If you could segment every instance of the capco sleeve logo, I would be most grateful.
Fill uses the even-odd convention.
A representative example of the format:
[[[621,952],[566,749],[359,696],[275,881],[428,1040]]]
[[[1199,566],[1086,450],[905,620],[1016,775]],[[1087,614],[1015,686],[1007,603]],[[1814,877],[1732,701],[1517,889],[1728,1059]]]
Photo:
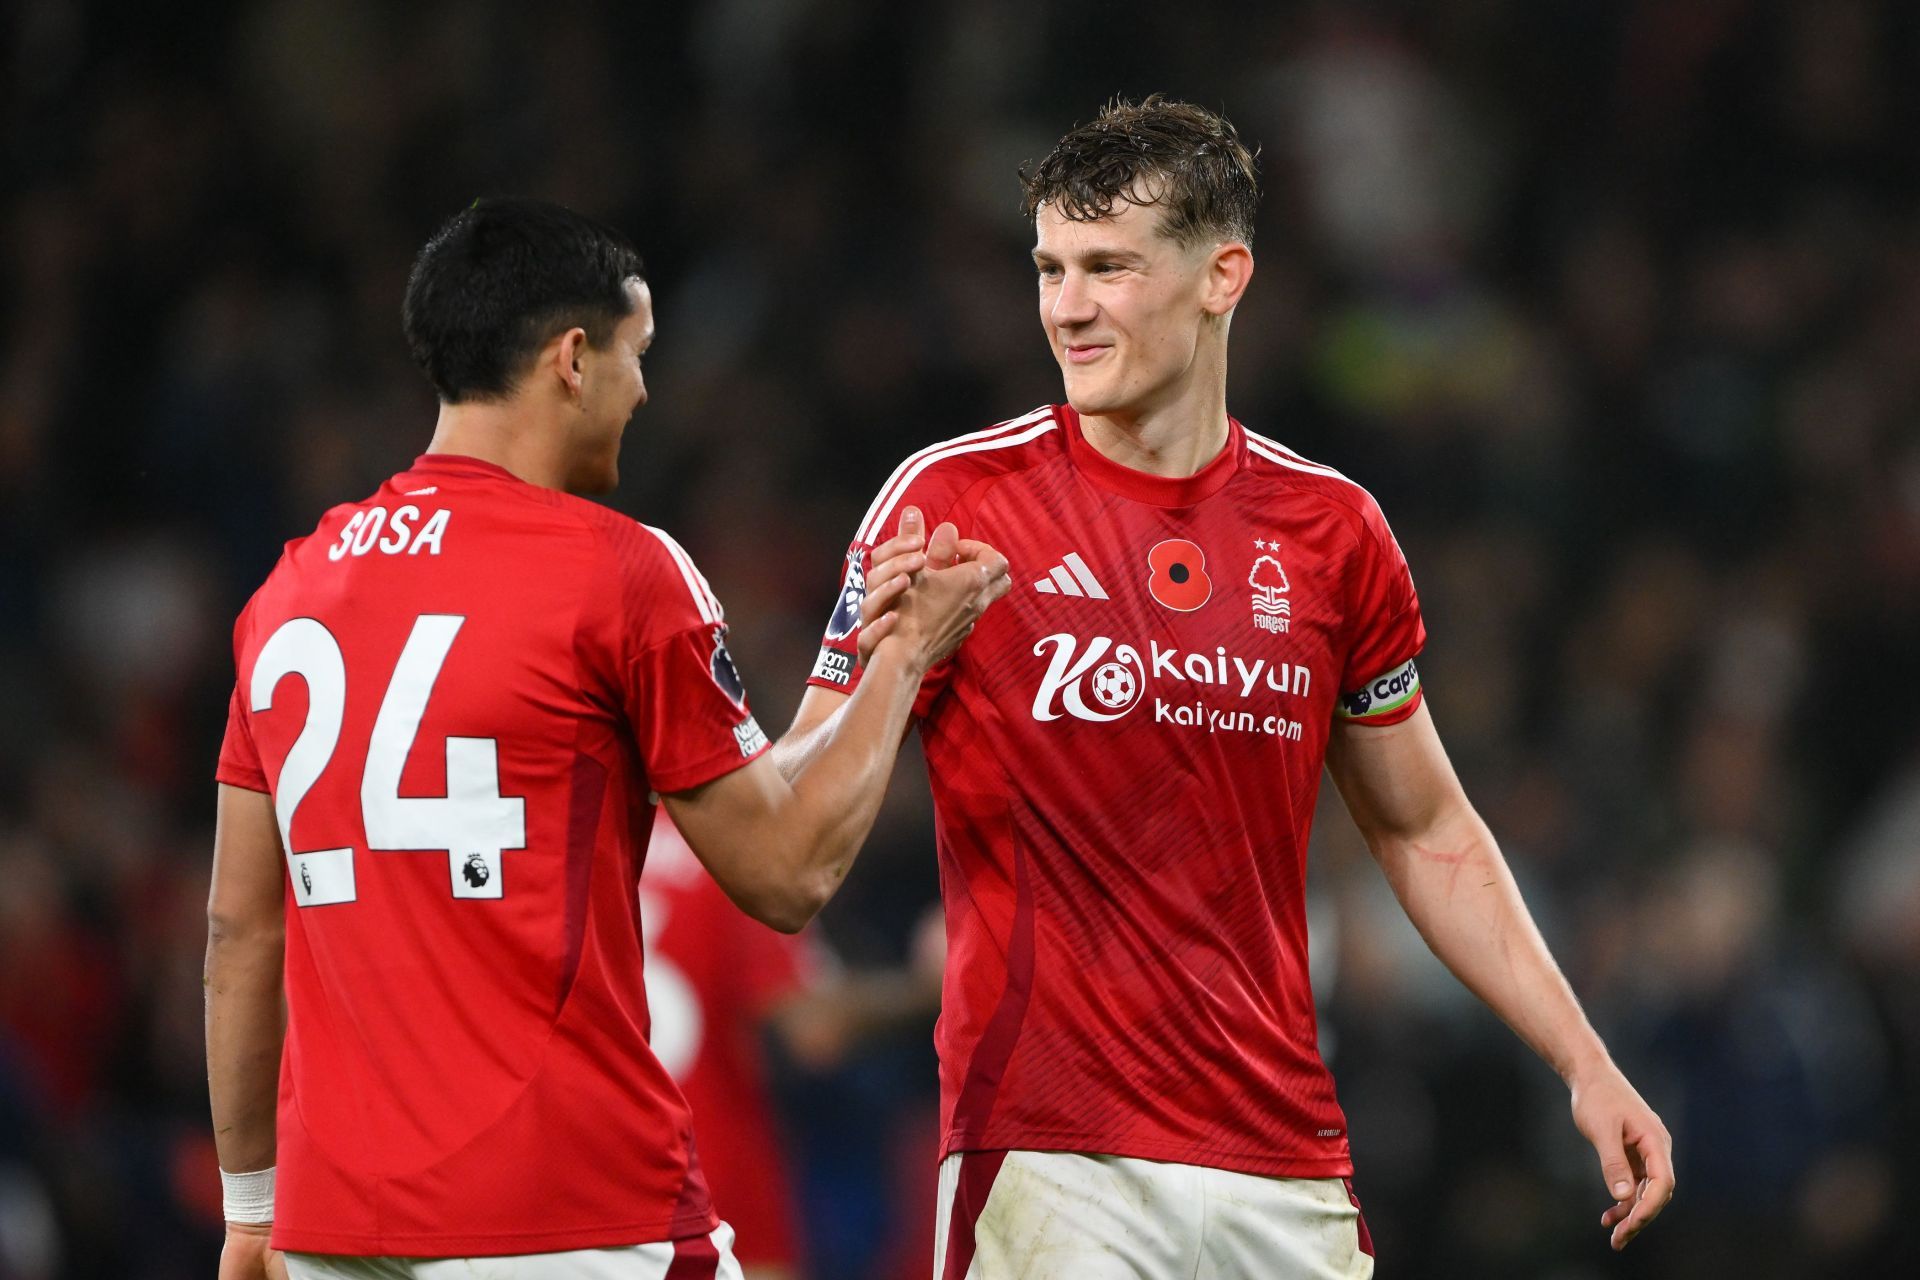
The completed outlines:
[[[1150,571],[1148,586],[1154,599],[1167,608],[1183,612],[1193,611],[1204,605],[1211,596],[1211,580],[1205,569],[1205,555],[1196,544],[1186,539],[1167,539],[1150,548],[1148,559]]]

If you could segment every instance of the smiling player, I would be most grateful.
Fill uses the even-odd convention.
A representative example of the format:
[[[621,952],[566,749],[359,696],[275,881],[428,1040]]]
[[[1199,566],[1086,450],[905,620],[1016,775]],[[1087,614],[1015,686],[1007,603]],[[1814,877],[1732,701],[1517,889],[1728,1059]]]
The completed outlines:
[[[1371,1244],[1350,1191],[1347,1127],[1318,1048],[1304,912],[1305,853],[1324,762],[1409,916],[1437,954],[1568,1081],[1576,1125],[1596,1148],[1614,1205],[1602,1217],[1619,1248],[1659,1212],[1673,1191],[1670,1141],[1661,1123],[1610,1060],[1532,924],[1495,842],[1461,790],[1437,737],[1414,664],[1426,636],[1408,567],[1375,501],[1355,482],[1238,423],[1225,409],[1228,327],[1250,279],[1257,188],[1252,158],[1223,118],[1159,97],[1115,106],[1068,134],[1025,181],[1043,328],[1063,376],[1066,400],[920,451],[895,470],[856,532],[848,564],[894,553],[886,533],[906,503],[996,546],[1017,566],[1014,590],[953,659],[928,674],[915,705],[932,779],[950,949],[939,1042],[944,1124],[937,1277],[1346,1277],[1372,1274]],[[794,728],[775,753],[785,770],[802,766],[859,685],[854,633],[832,625]]]

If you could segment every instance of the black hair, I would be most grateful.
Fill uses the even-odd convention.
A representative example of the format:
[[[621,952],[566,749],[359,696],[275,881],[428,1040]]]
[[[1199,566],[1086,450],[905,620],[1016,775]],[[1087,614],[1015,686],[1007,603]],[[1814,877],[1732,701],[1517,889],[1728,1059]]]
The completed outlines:
[[[1032,220],[1042,206],[1053,205],[1070,221],[1091,221],[1111,215],[1117,202],[1135,200],[1162,208],[1161,233],[1188,247],[1210,240],[1235,239],[1251,246],[1259,192],[1255,158],[1223,115],[1154,93],[1137,105],[1119,97],[1110,102],[1093,121],[1074,127],[1032,171],[1022,167],[1023,213]]]
[[[528,199],[480,199],[450,218],[427,242],[412,265],[403,306],[404,332],[413,357],[446,403],[500,399],[509,394],[528,361],[557,333],[580,326],[593,346],[603,347],[632,307],[625,281],[644,276],[641,258],[629,241],[614,229],[559,205]]]

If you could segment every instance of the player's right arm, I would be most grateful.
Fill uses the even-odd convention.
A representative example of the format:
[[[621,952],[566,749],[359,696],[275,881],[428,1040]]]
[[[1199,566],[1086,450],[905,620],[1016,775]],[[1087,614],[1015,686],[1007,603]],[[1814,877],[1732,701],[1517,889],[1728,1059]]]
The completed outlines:
[[[805,754],[789,752],[790,774],[769,753],[708,783],[663,797],[675,824],[717,882],[744,911],[775,928],[791,932],[803,927],[837,890],[876,816],[926,672],[958,646],[985,608],[1007,590],[1006,561],[984,548],[948,568],[920,570],[909,590],[902,574],[889,570],[872,591],[876,609],[899,600],[871,637],[871,653],[858,689],[829,709],[812,728]],[[958,545],[950,525],[937,530],[928,551],[945,551]]]

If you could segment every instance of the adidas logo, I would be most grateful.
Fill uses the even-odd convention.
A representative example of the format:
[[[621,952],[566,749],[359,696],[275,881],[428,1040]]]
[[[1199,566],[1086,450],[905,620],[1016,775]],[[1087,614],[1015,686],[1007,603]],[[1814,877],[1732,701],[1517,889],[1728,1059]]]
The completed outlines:
[[[1034,590],[1044,594],[1060,594],[1104,600],[1110,598],[1078,553],[1068,553],[1061,564],[1052,568],[1048,576],[1032,583]]]

